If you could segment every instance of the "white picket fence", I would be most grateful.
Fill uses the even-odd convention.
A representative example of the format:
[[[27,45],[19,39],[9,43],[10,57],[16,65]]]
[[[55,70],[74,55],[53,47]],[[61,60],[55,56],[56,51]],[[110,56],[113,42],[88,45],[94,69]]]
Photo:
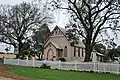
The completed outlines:
[[[105,63],[99,63],[95,62],[97,63],[89,62],[79,62],[79,63],[75,61],[76,62],[67,62],[55,61],[51,62],[53,61],[39,61],[34,59],[32,60],[27,60],[13,59],[4,59],[4,64],[10,64],[14,65],[27,66],[39,67],[44,63],[50,66],[52,70],[53,69],[57,69],[66,70],[72,70],[83,71],[87,71],[102,72],[107,72],[116,74],[120,74],[120,64]]]

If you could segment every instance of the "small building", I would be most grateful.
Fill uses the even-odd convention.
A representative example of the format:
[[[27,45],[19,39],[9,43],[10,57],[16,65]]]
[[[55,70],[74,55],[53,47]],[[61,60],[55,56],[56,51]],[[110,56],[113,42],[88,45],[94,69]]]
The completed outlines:
[[[44,47],[44,53],[43,58],[49,60],[60,60],[58,59],[63,58],[67,61],[73,61],[75,60],[80,61],[84,61],[85,55],[85,46],[80,39],[78,42],[78,43],[73,46],[68,39],[67,35],[66,34],[66,30],[60,27],[56,26],[51,33],[51,34],[45,42]]]
[[[93,51],[91,55],[92,62],[103,62],[104,60],[104,56],[106,55],[96,52],[97,51]]]

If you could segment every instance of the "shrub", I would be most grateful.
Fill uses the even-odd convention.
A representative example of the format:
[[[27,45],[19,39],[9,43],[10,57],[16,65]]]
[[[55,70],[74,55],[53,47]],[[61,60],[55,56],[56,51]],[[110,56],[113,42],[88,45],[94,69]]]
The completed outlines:
[[[48,64],[43,63],[40,67],[40,68],[51,69],[50,66],[46,65]]]
[[[59,58],[58,60],[62,61],[63,62],[67,61],[64,59],[66,58]]]
[[[93,73],[95,72],[92,70],[88,72]]]
[[[106,74],[110,74],[110,72],[106,72]]]
[[[74,71],[72,70],[70,69],[70,71]]]
[[[57,68],[55,68],[55,70],[60,70]]]

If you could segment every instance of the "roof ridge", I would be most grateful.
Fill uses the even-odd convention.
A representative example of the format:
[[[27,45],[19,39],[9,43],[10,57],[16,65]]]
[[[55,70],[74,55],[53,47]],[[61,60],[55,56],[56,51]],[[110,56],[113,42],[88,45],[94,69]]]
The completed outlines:
[[[58,26],[55,27],[59,28],[65,35],[66,33],[66,29],[62,27]]]

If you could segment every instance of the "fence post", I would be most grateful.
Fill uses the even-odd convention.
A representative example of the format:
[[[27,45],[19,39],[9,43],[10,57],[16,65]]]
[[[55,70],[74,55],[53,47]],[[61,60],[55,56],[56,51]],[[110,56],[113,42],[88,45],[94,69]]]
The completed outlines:
[[[117,64],[117,74],[119,74],[119,64]]]
[[[61,61],[59,59],[59,69],[61,69]]]
[[[19,57],[17,60],[19,66],[20,59],[19,61]]]
[[[75,59],[75,70],[77,70],[77,66],[76,61]]]
[[[35,65],[35,58],[34,57],[32,58],[33,62],[32,66],[34,67]]]
[[[6,58],[4,58],[4,64],[6,64]]]
[[[28,56],[26,56],[26,64],[28,67]]]
[[[94,61],[94,72],[96,72],[96,63]]]
[[[11,59],[9,59],[9,64],[11,64]]]
[[[104,72],[106,72],[106,63],[103,63],[104,69],[103,73]]]
[[[108,72],[108,63],[105,63],[106,68],[105,66],[105,72]]]

